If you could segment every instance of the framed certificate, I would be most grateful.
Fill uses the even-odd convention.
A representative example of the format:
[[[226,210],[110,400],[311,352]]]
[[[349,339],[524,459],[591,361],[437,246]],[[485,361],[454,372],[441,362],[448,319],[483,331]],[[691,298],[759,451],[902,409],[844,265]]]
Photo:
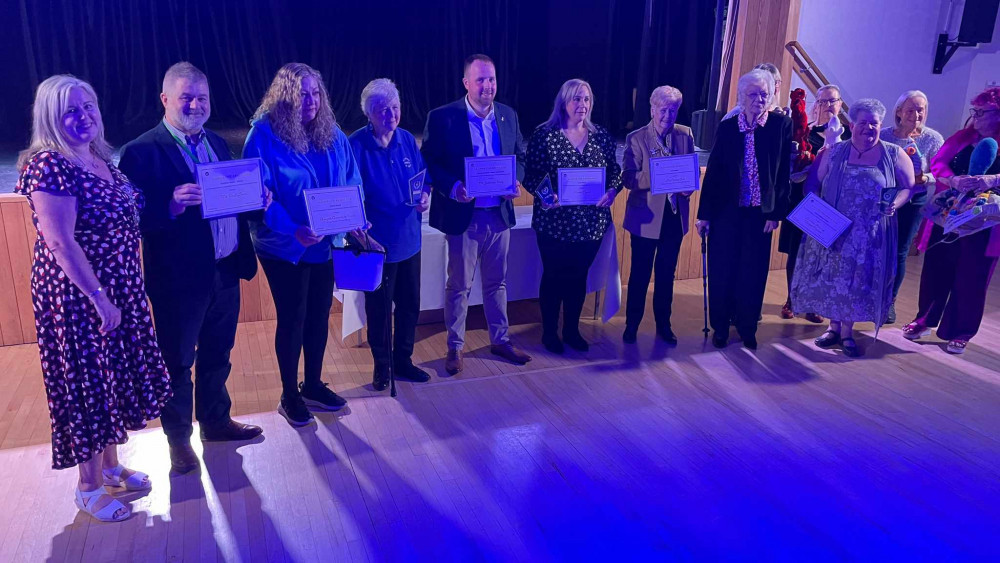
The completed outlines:
[[[499,156],[465,157],[465,185],[470,197],[518,195],[516,160],[514,155]]]
[[[850,225],[852,221],[838,211],[824,200],[814,193],[809,193],[803,200],[792,212],[788,214],[787,219],[802,230],[805,234],[813,238],[828,249],[843,233]]]
[[[202,190],[202,213],[204,218],[213,218],[234,215],[242,212],[263,209],[265,203],[261,161],[258,157],[249,159],[231,160],[196,164],[196,182]]]
[[[558,168],[558,190],[560,205],[564,206],[571,205],[596,205],[606,193],[606,169],[601,167],[585,168]]]
[[[364,227],[367,223],[364,209],[361,186],[339,186],[308,189],[303,192],[309,224],[313,231],[319,235],[329,235],[343,233],[356,229]]]
[[[697,191],[700,187],[700,169],[697,154],[686,154],[682,155],[650,158],[649,163],[651,190],[653,194],[663,194],[689,192]]]

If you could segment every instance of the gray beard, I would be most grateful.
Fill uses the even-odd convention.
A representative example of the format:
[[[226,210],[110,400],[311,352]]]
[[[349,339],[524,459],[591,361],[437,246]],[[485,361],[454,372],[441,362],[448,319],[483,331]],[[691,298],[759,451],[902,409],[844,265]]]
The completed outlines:
[[[203,117],[190,116],[183,114],[177,117],[181,128],[187,131],[200,131],[203,127],[208,118],[208,114]]]

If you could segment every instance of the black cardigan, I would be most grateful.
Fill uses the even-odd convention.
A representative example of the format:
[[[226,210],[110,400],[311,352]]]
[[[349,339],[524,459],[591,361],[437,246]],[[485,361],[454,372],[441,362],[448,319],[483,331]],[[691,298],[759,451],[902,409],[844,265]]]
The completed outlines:
[[[698,219],[710,221],[720,216],[721,211],[739,206],[741,179],[743,171],[745,135],[739,131],[737,116],[723,121],[719,126],[714,145],[709,158],[698,209]],[[765,126],[754,129],[756,154],[761,192],[761,210],[766,220],[783,220],[788,210],[790,188],[789,177],[792,123],[789,117],[772,112],[768,116]]]

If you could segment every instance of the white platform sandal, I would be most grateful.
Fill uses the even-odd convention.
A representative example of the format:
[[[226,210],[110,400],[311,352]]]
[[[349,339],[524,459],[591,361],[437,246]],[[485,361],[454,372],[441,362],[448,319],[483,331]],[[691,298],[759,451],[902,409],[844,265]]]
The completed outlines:
[[[81,511],[85,512],[101,522],[120,522],[128,519],[131,515],[131,510],[117,499],[113,499],[106,505],[96,511],[92,508],[96,503],[98,498],[105,495],[110,496],[106,489],[102,486],[92,491],[86,492],[80,491],[78,487],[75,491],[75,503]]]
[[[102,470],[104,485],[114,487],[123,487],[129,491],[140,491],[150,489],[152,486],[148,475],[142,472],[134,471],[132,475],[127,478],[123,479],[122,475],[126,469],[123,465],[119,464],[116,467]]]

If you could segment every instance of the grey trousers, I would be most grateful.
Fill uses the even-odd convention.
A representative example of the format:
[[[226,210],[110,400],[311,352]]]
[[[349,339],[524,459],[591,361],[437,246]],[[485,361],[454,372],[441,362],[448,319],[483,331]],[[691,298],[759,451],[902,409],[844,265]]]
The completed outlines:
[[[481,273],[485,316],[487,321],[491,343],[498,346],[509,341],[508,331],[506,276],[510,231],[503,220],[499,208],[475,209],[469,228],[462,235],[446,235],[448,250],[447,279],[445,290],[444,317],[448,333],[448,349],[462,350],[464,346],[468,303],[476,269],[478,264]]]

